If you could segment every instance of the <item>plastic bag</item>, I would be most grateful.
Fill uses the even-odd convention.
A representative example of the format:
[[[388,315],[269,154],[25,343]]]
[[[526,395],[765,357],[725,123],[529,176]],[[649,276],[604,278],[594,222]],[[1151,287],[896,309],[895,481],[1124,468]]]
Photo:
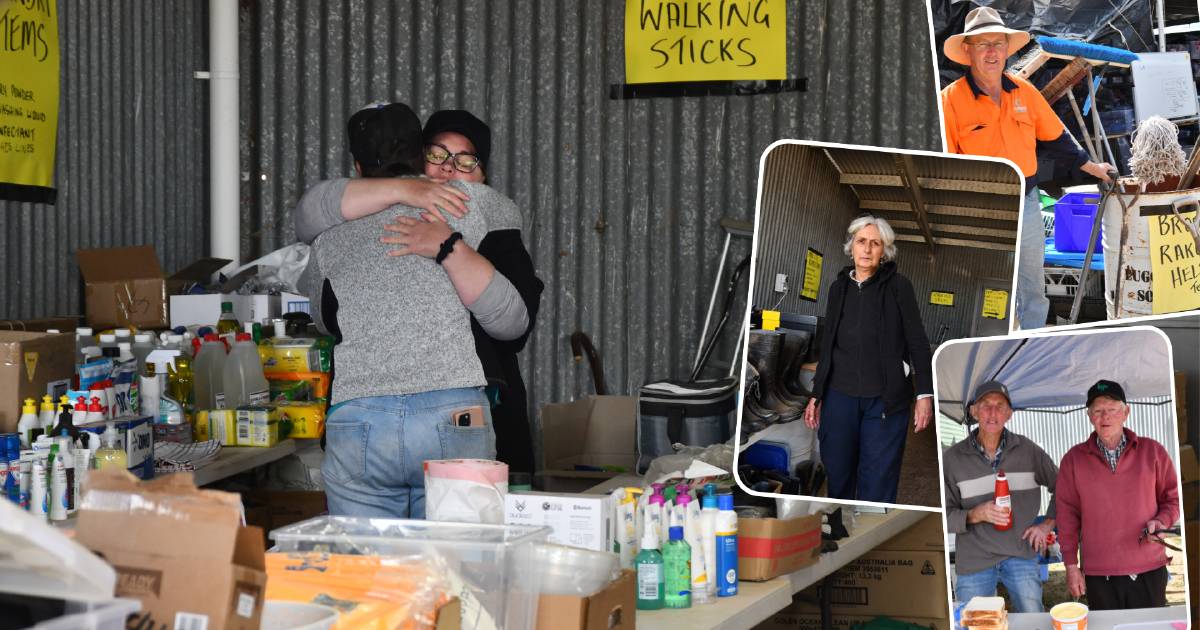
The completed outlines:
[[[303,243],[295,243],[274,251],[237,269],[228,276],[232,277],[252,266],[258,265],[257,277],[249,281],[240,288],[238,293],[273,293],[284,292],[299,293],[297,286],[299,279],[307,264],[310,252],[310,246]]]

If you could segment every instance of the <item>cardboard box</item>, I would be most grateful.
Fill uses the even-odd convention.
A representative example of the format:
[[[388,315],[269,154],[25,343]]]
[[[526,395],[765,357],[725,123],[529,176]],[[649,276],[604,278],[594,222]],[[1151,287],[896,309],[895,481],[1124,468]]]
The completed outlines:
[[[33,332],[45,332],[51,329],[56,329],[63,333],[73,333],[81,320],[81,316],[66,316],[62,317],[56,317],[20,320],[0,320],[0,330],[11,330]]]
[[[933,619],[948,619],[945,561],[943,552],[887,551],[872,550],[832,575],[832,610],[836,615],[913,617]],[[813,587],[805,592],[798,605],[819,611],[819,587]]]
[[[539,595],[536,630],[631,630],[636,627],[636,576],[633,570],[625,569],[619,578],[599,592],[587,597],[564,595]]]
[[[1174,373],[1174,395],[1179,443],[1184,444],[1190,442],[1188,428],[1186,375],[1183,371],[1177,370]]]
[[[168,508],[164,510],[147,510],[134,515],[122,511],[80,510],[76,533],[77,540],[112,564],[118,575],[116,596],[138,598],[149,621],[146,627],[202,627],[212,630],[255,630],[259,628],[266,584],[263,532],[255,527],[241,527],[241,502],[237,494],[197,489],[190,473],[177,473],[144,483],[123,472],[96,471],[89,478],[90,490],[122,495],[137,495],[148,504]]]
[[[591,396],[569,403],[556,403],[544,405],[541,409],[541,421],[543,441],[543,464],[538,475],[543,490],[551,492],[582,492],[623,472],[633,471],[636,464],[636,436],[637,398],[633,396]]]
[[[1179,463],[1181,478],[1184,483],[1200,480],[1200,463],[1198,463],[1197,455],[1194,448],[1190,445],[1184,445],[1179,446]]]
[[[286,293],[277,296],[269,295],[245,295],[226,293],[213,293],[190,295],[171,295],[169,299],[170,303],[170,327],[200,325],[214,326],[220,318],[222,302],[231,302],[236,316],[239,322],[257,322],[278,317],[285,313],[296,312],[309,312],[309,298],[298,294]]]
[[[929,513],[915,524],[875,548],[880,551],[925,551],[940,552],[944,550],[945,539],[942,522],[941,513]]]
[[[754,627],[758,630],[822,630],[821,616],[819,611],[799,611],[786,608]],[[833,614],[831,621],[831,627],[835,630],[851,630],[855,625],[868,623],[880,615],[845,615]],[[892,619],[934,630],[951,630],[951,623],[945,619],[931,619],[912,617],[904,617],[886,616]]]
[[[166,282],[153,246],[139,246],[124,248],[98,249],[81,249],[76,252],[76,257],[85,285],[86,320],[94,329],[124,326],[135,326],[139,328],[164,328],[167,324]]]
[[[612,495],[529,492],[525,493],[510,493],[505,496],[505,524],[531,525],[536,527],[549,526],[552,530],[547,542],[606,552],[613,550],[613,500]]]
[[[794,519],[768,519],[738,518],[738,576],[740,580],[763,581],[791,572],[814,563],[819,559],[821,546],[821,514],[816,514]]]
[[[323,515],[327,512],[326,494],[322,491],[287,491],[249,490],[241,493],[246,515],[247,524],[261,529],[264,534],[264,546],[268,543],[265,536],[269,532],[311,518]]]
[[[20,417],[22,401],[28,397],[40,402],[43,395],[50,394],[55,401],[68,390],[74,373],[74,360],[75,346],[73,330],[59,334],[48,334],[41,332],[6,331],[0,331],[0,433],[14,432]]]

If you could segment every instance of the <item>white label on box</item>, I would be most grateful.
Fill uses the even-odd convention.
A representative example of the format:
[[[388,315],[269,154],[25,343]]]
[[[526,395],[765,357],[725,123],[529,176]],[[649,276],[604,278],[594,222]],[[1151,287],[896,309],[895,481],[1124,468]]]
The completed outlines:
[[[215,409],[225,409],[225,396],[223,392],[218,392],[215,396]]]
[[[505,523],[552,527],[552,534],[547,538],[549,542],[599,551],[611,551],[612,547],[609,509],[610,497],[606,495],[558,494],[547,493],[506,494]]]
[[[177,612],[175,618],[173,630],[207,630],[208,626],[208,616],[194,613]]]
[[[239,593],[238,602],[236,611],[239,616],[247,618],[251,618],[254,612],[256,600],[254,596],[244,593]]]
[[[270,401],[270,393],[266,390],[257,392],[253,392],[248,395],[248,405],[267,405]]]

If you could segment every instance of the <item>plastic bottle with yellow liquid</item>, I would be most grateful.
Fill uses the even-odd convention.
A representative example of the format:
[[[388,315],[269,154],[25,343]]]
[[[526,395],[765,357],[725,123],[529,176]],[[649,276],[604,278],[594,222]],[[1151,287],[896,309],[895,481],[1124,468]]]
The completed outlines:
[[[233,302],[221,302],[221,314],[217,324],[218,336],[235,335],[240,331],[241,327],[233,311]]]
[[[97,470],[112,469],[124,470],[128,468],[127,456],[125,450],[118,447],[117,442],[119,434],[113,423],[109,422],[105,431],[102,436],[103,446],[95,452],[95,466]]]

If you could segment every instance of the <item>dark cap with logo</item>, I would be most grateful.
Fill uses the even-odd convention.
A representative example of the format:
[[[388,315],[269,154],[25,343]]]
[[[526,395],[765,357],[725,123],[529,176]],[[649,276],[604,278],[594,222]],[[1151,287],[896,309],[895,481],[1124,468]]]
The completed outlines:
[[[1012,402],[1011,397],[1007,388],[1002,382],[995,380],[991,380],[983,383],[976,388],[974,396],[970,404],[974,404],[986,395],[990,393],[999,393],[1004,397],[1011,408]]]
[[[364,176],[371,177],[416,174],[421,172],[423,146],[420,120],[410,107],[403,103],[379,103],[365,107],[352,115],[348,122],[347,129],[350,151],[354,159],[361,165]]]
[[[1088,389],[1087,396],[1087,406],[1090,406],[1097,397],[1107,397],[1123,403],[1127,402],[1125,393],[1121,385],[1115,381],[1107,380],[1099,380]]]

